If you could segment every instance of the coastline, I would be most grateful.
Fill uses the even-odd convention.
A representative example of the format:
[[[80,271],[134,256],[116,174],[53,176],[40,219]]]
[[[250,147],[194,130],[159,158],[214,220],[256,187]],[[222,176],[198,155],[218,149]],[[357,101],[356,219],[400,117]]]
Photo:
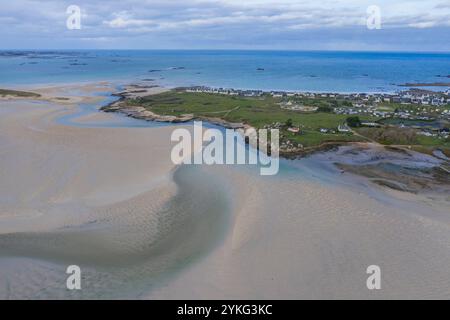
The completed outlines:
[[[395,179],[388,178],[394,173],[388,168],[384,168],[382,163],[373,163],[363,160],[359,163],[348,164],[344,156],[341,160],[338,156],[334,164],[341,173],[351,173],[357,176],[366,178],[379,187],[413,193],[434,192],[439,195],[444,194],[449,190],[450,180],[445,178],[445,172],[449,173],[450,167],[449,159],[443,154],[441,158],[434,152],[430,152],[412,145],[385,145],[364,137],[368,141],[326,141],[314,146],[297,148],[293,147],[279,149],[280,157],[289,160],[296,160],[318,154],[339,153],[339,151],[348,147],[357,159],[359,157],[366,158],[366,152],[375,152],[374,157],[379,157],[392,166],[397,166],[398,160],[407,163],[418,162],[418,166],[412,170],[407,166],[398,166],[398,170],[402,171],[406,169],[407,173],[398,174]],[[116,94],[120,99],[99,109],[105,112],[118,112],[135,119],[149,121],[176,123],[188,123],[195,120],[205,121],[227,129],[255,129],[247,123],[233,123],[220,118],[213,117],[197,116],[190,114],[183,114],[179,116],[171,116],[159,115],[141,106],[129,106],[122,103],[128,99],[134,99],[160,93],[168,92],[170,90],[152,85],[148,88],[139,85],[126,87],[124,91]],[[426,163],[436,161],[432,170],[428,169]],[[356,131],[351,130],[353,134],[359,135]],[[245,138],[246,144],[250,142]],[[136,86],[139,90],[135,91]]]
[[[171,91],[177,91],[185,88],[165,88],[154,85],[142,85],[133,85],[125,86],[123,91],[112,94],[120,99],[101,107],[99,110],[105,112],[120,113],[132,118],[147,121],[152,121],[170,123],[187,123],[195,120],[208,122],[226,129],[256,129],[245,121],[237,123],[228,121],[219,117],[194,116],[194,114],[170,115],[160,115],[141,106],[124,105],[127,99],[135,99]],[[350,132],[363,139],[360,141],[346,141],[329,139],[329,140],[313,146],[299,146],[290,145],[285,147],[281,146],[279,152],[280,156],[287,159],[299,158],[308,156],[317,152],[321,152],[333,149],[342,146],[356,144],[365,144],[364,140],[368,144],[376,143],[380,146],[388,148],[392,146],[378,143],[367,137],[361,135],[350,128]],[[407,150],[413,147],[420,152],[422,151],[419,145],[410,144],[406,145],[396,145],[395,148]],[[279,94],[287,94],[289,91],[278,91]],[[360,93],[364,95],[367,93]]]
[[[123,103],[126,99],[132,99],[144,96],[167,92],[175,89],[170,89],[152,85],[148,87],[144,86],[139,87],[141,90],[136,91],[134,86],[125,87],[125,89],[112,95],[120,98],[118,100],[101,107],[99,111],[125,114],[125,116],[140,120],[173,123],[187,123],[195,120],[208,122],[212,124],[217,125],[226,129],[256,129],[247,123],[234,123],[215,117],[203,117],[201,116],[195,117],[191,114],[187,114],[180,116],[170,116],[160,115],[139,106],[124,106]],[[318,146],[302,148],[293,148],[289,150],[281,149],[279,151],[280,156],[289,159],[307,156],[316,152],[329,150],[345,144],[344,142],[327,142]]]
[[[448,217],[448,201],[373,186],[368,180],[335,170],[322,181],[321,156],[332,166],[335,160],[326,152],[295,162],[297,168],[283,162],[279,177],[260,177],[252,167],[202,166],[174,167],[170,161],[170,128],[119,127],[115,128],[83,128],[58,124],[55,120],[68,113],[76,112],[78,104],[36,103],[21,99],[0,101],[1,144],[6,155],[1,158],[0,207],[0,266],[8,276],[8,281],[0,280],[0,295],[7,298],[58,298],[81,299],[130,298],[155,299],[302,298],[414,298],[422,295],[448,297],[450,292],[441,279],[449,276],[449,271],[442,267],[450,263],[450,221]],[[365,288],[365,267],[375,262],[388,269],[384,290],[374,295]],[[65,289],[65,265],[76,262],[82,265],[86,279],[84,291],[72,294]],[[24,274],[39,279],[30,287]],[[110,122],[108,113],[98,112],[99,118]],[[404,264],[414,265],[409,275],[404,273]],[[350,152],[350,159],[360,159]],[[420,279],[411,275],[422,274]]]

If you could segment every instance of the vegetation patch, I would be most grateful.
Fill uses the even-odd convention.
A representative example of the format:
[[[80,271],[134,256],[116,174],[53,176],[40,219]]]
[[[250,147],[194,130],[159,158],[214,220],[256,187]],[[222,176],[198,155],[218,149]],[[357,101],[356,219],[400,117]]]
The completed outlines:
[[[304,148],[322,147],[327,145],[354,142],[375,141],[381,144],[412,147],[431,153],[438,148],[446,155],[450,149],[449,135],[444,132],[449,123],[441,119],[445,114],[446,106],[426,110],[422,107],[391,102],[379,102],[377,107],[365,107],[364,103],[376,104],[374,96],[365,101],[360,97],[349,97],[333,94],[320,94],[290,95],[281,93],[225,91],[221,93],[207,91],[203,92],[181,88],[159,94],[135,98],[127,98],[118,106],[111,107],[110,111],[117,111],[123,108],[128,115],[141,114],[140,110],[132,107],[141,107],[157,115],[168,117],[169,121],[180,120],[201,119],[215,121],[219,119],[225,123],[237,125],[246,124],[258,129],[280,129],[281,149],[290,154]],[[385,112],[390,112],[388,117]],[[428,112],[425,116],[422,112]],[[108,111],[108,107],[103,109]]]
[[[23,91],[12,90],[4,89],[0,89],[0,96],[4,97],[7,96],[23,97],[30,98],[37,98],[41,96],[41,95],[36,93]]]

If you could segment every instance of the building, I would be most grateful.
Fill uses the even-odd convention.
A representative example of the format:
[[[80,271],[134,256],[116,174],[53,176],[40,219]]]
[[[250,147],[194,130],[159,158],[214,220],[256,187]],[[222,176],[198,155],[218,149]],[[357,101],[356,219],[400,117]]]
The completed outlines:
[[[338,131],[340,132],[347,133],[351,132],[350,128],[346,125],[339,125],[338,127]]]
[[[296,134],[300,133],[300,128],[296,127],[291,127],[287,129],[288,131]]]

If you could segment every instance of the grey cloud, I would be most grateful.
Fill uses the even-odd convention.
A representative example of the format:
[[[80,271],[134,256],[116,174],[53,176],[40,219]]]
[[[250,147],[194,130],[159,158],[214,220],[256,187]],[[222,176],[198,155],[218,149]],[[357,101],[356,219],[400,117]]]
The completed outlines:
[[[93,0],[39,0],[16,0],[7,2],[2,1],[0,5],[0,26],[2,30],[2,38],[11,39],[20,37],[38,39],[53,39],[53,43],[66,43],[67,39],[78,45],[91,44],[118,46],[126,44],[136,47],[151,43],[160,47],[182,45],[187,47],[208,46],[240,47],[245,46],[271,46],[275,47],[291,45],[294,40],[305,46],[305,39],[317,46],[318,41],[307,34],[315,34],[324,44],[331,43],[336,46],[336,39],[355,38],[359,32],[365,32],[366,5],[373,1],[363,0],[322,1],[266,0],[116,0],[111,1]],[[446,30],[450,15],[450,7],[438,0],[429,0],[429,4],[419,1],[415,2],[399,0],[394,7],[391,1],[379,0],[382,11],[383,29],[388,29],[395,33],[397,29],[438,28]],[[79,5],[82,10],[82,30],[75,31],[67,30],[65,24],[67,17],[65,10],[69,4]],[[386,40],[390,39],[386,33],[381,33]],[[362,35],[358,42],[364,43]],[[3,43],[13,43],[13,39]],[[423,10],[424,6],[430,10]]]

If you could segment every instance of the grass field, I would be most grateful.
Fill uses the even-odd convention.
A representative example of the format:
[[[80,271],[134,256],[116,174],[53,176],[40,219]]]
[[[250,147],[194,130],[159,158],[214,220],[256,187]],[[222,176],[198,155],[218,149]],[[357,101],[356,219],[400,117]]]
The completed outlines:
[[[200,117],[219,117],[230,122],[245,122],[257,128],[261,128],[265,125],[277,122],[283,123],[292,118],[293,126],[300,126],[308,130],[318,130],[321,128],[337,128],[339,124],[345,123],[347,115],[338,115],[330,113],[304,113],[282,109],[278,104],[280,100],[267,95],[262,98],[251,98],[221,95],[217,94],[177,92],[174,91],[129,101],[128,104],[143,106],[158,114],[167,115],[193,114]]]
[[[275,98],[270,95],[264,95],[260,97],[249,97],[235,96],[207,93],[190,93],[182,91],[173,90],[168,92],[141,98],[126,100],[126,104],[136,106],[142,106],[157,114],[179,116],[185,114],[192,114],[196,117],[208,118],[220,118],[229,122],[248,124],[256,128],[261,128],[279,123],[284,124],[290,119],[293,127],[301,127],[301,134],[295,134],[288,131],[283,126],[281,130],[282,141],[290,141],[307,147],[316,146],[326,142],[368,141],[363,132],[369,133],[374,130],[368,130],[359,132],[364,136],[354,135],[350,133],[321,133],[320,129],[336,130],[339,125],[345,123],[348,116],[331,113],[313,112],[308,113],[284,109],[280,107],[281,98]],[[449,143],[438,139],[432,139],[418,135],[414,142],[418,145],[447,148]],[[326,100],[320,99],[314,104],[307,101],[302,101],[303,105],[314,106],[327,105]],[[374,121],[379,119],[369,116],[358,116],[362,121]]]
[[[307,146],[312,146],[328,141],[360,141],[362,138],[346,134],[323,134],[318,131],[322,128],[334,130],[341,124],[345,123],[347,116],[330,113],[305,113],[283,109],[278,104],[281,100],[268,95],[258,98],[252,98],[204,93],[191,93],[171,91],[164,93],[128,101],[128,105],[137,105],[145,107],[154,112],[161,115],[172,115],[179,116],[183,114],[192,114],[197,117],[217,117],[230,122],[245,123],[257,128],[262,128],[266,125],[277,123],[284,123],[290,118],[294,127],[301,127],[303,134],[297,136],[284,130],[283,135],[288,139]]]
[[[127,101],[128,105],[137,105],[142,106],[160,115],[172,115],[179,116],[183,114],[192,114],[196,117],[214,117],[237,123],[242,122],[257,128],[262,128],[267,125],[271,125],[278,122],[284,124],[288,119],[292,119],[292,126],[302,128],[302,134],[296,135],[285,130],[281,132],[285,139],[302,144],[306,147],[318,145],[324,142],[361,141],[361,137],[354,136],[350,134],[324,134],[318,131],[322,128],[336,130],[339,125],[345,123],[347,116],[330,113],[305,113],[283,109],[278,105],[282,100],[268,95],[258,98],[253,98],[204,93],[192,93],[172,91],[160,94]],[[368,118],[364,120],[373,120]]]

